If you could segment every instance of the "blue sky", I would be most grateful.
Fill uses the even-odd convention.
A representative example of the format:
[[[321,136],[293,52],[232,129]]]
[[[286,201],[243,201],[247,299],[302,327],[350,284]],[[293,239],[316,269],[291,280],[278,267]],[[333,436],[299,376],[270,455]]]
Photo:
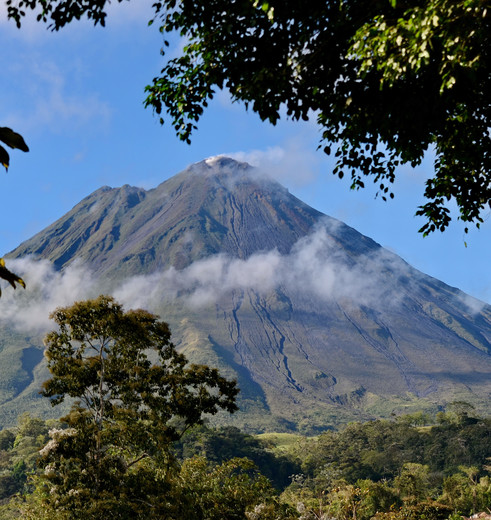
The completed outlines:
[[[465,236],[462,223],[455,221],[447,231],[423,238],[417,231],[424,221],[414,216],[417,206],[423,202],[424,181],[432,172],[431,156],[420,168],[400,168],[395,190],[396,198],[386,203],[374,197],[373,187],[357,192],[350,191],[348,180],[340,181],[331,174],[333,161],[316,149],[321,134],[315,122],[300,123],[283,120],[275,127],[261,122],[255,114],[246,112],[243,106],[231,103],[226,93],[218,93],[199,125],[190,146],[178,141],[169,124],[161,127],[151,111],[143,108],[144,88],[161,69],[164,61],[159,52],[163,42],[156,27],[147,27],[152,1],[136,0],[127,4],[112,3],[106,28],[94,28],[86,22],[71,25],[57,34],[28,19],[21,30],[3,18],[0,22],[1,73],[0,126],[9,126],[24,135],[31,152],[12,151],[9,173],[0,172],[2,192],[0,242],[0,254],[4,254],[69,211],[80,200],[103,185],[116,187],[126,184],[151,188],[183,169],[189,164],[217,154],[231,154],[267,168],[299,198],[327,214],[340,219],[399,255],[418,269],[487,302],[491,302],[491,220],[489,213],[481,230],[472,230]],[[179,41],[169,52],[178,52]]]

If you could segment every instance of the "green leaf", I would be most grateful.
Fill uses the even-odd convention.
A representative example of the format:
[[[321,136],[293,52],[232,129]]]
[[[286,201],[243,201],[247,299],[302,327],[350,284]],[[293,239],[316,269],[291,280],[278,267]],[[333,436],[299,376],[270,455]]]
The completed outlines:
[[[10,271],[6,268],[5,261],[3,258],[0,258],[0,278],[1,278],[9,282],[10,285],[16,290],[16,282],[24,288],[26,287],[26,285],[22,278],[15,274]],[[0,294],[1,296],[1,289]]]
[[[10,161],[9,155],[5,149],[0,144],[0,162],[6,169],[8,172],[9,163],[9,159]]]
[[[29,152],[29,149],[21,135],[15,132],[11,129],[7,127],[0,127],[0,140],[4,142],[8,146],[13,149],[19,149],[25,152]]]

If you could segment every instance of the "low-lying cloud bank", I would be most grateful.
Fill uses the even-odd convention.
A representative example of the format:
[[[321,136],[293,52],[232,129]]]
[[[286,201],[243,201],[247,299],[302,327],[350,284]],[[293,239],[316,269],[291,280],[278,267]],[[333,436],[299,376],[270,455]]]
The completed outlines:
[[[394,292],[394,287],[387,284],[389,272],[396,276],[407,274],[407,265],[395,256],[381,249],[373,255],[358,257],[354,260],[337,245],[323,226],[298,242],[289,255],[282,255],[276,250],[255,254],[244,260],[222,255],[216,255],[194,263],[184,270],[178,271],[172,268],[162,273],[136,277],[127,281],[113,293],[120,301],[137,303],[137,306],[152,306],[161,301],[171,301],[177,297],[193,308],[211,304],[221,299],[233,290],[252,290],[260,294],[266,294],[276,288],[305,293],[325,301],[342,298],[355,300],[359,304],[378,306],[384,301],[388,292]]]
[[[234,290],[252,290],[260,294],[266,294],[277,288],[297,292],[326,301],[341,299],[353,300],[358,303],[378,307],[389,300],[392,306],[401,295],[395,293],[395,278],[409,274],[409,267],[397,257],[381,249],[371,255],[352,257],[340,247],[325,226],[319,226],[312,234],[299,240],[289,255],[282,255],[276,250],[258,253],[244,260],[220,254],[195,262],[185,269],[179,271],[173,268],[149,275],[135,276],[113,288],[112,293],[127,308],[146,308],[153,311],[163,302],[171,302],[177,298],[185,305],[195,308],[214,303]],[[78,300],[97,296],[100,289],[87,268],[76,264],[61,272],[56,272],[47,260],[36,261],[26,258],[8,261],[9,268],[26,279],[28,285],[26,290],[5,288],[0,301],[1,311],[0,322],[20,330],[34,332],[43,332],[53,327],[48,315],[57,307],[69,305]]]
[[[8,286],[3,288],[0,300],[0,324],[10,326],[18,330],[33,333],[42,333],[52,328],[49,316],[55,308],[72,304],[76,300],[92,297],[96,290],[95,281],[91,276],[89,270],[77,264],[63,272],[56,271],[48,260],[34,260],[29,258],[14,260],[9,260],[7,264],[9,269],[24,278],[27,284],[27,289],[18,288],[15,292]]]
[[[148,275],[136,276],[126,280],[110,292],[127,308],[144,308],[155,312],[162,303],[171,303],[178,299],[181,304],[195,309],[218,302],[234,291],[252,290],[261,295],[266,295],[278,287],[289,293],[300,294],[318,301],[351,301],[377,309],[392,307],[404,297],[405,290],[414,279],[415,271],[397,256],[381,248],[368,255],[352,256],[337,243],[332,230],[320,225],[313,233],[299,240],[289,255],[282,255],[276,250],[258,253],[243,260],[220,254],[198,261],[179,271],[173,268]],[[43,333],[54,327],[48,316],[56,307],[70,305],[75,301],[98,296],[101,288],[88,269],[76,263],[62,272],[55,271],[49,261],[26,259],[8,261],[9,268],[23,277],[28,283],[27,290],[5,288],[0,299],[0,323],[27,333]],[[462,294],[461,299],[471,312],[478,312],[477,300],[464,301],[466,295]]]

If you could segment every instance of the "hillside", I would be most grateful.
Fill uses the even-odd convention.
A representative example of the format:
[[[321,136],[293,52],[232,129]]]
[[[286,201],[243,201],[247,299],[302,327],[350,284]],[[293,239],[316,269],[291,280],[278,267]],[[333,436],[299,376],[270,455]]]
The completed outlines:
[[[273,429],[312,432],[356,418],[366,419],[419,408],[435,410],[453,400],[467,400],[488,414],[491,389],[491,307],[418,271],[356,230],[311,208],[249,165],[226,158],[215,158],[195,164],[151,190],[125,186],[118,188],[103,187],[85,198],[67,214],[8,254],[11,259],[28,257],[49,260],[60,272],[68,272],[75,264],[84,266],[98,280],[97,290],[112,293],[125,304],[148,307],[171,324],[174,340],[191,360],[219,366],[224,373],[239,379],[241,412],[231,420],[249,430]],[[15,340],[15,353],[30,348],[32,365],[11,394],[5,394],[0,409],[5,422],[16,410],[31,406],[42,371],[36,351],[40,344],[39,338],[20,336]],[[6,335],[0,357],[2,365],[14,348]]]

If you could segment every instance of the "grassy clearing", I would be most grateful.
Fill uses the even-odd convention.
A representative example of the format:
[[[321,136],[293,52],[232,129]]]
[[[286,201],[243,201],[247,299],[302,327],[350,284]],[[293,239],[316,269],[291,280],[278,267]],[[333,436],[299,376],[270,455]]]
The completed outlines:
[[[302,435],[290,433],[274,433],[268,433],[258,434],[256,437],[270,449],[275,453],[280,454],[287,454],[292,452],[294,448],[301,439],[305,439]]]

